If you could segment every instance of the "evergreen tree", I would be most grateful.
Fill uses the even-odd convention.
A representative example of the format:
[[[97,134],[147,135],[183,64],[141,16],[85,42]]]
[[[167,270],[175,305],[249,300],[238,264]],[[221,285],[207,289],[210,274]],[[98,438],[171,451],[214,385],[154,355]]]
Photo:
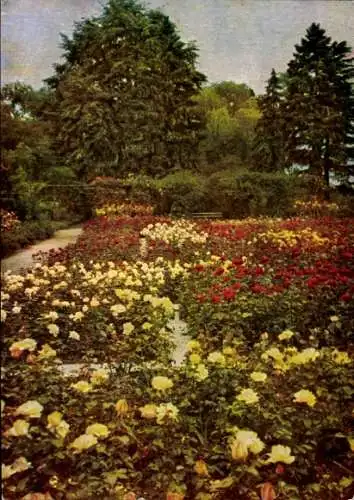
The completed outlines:
[[[284,144],[283,123],[284,119],[283,114],[282,88],[278,76],[273,68],[266,89],[266,95],[259,97],[259,107],[262,114],[256,126],[256,136],[254,141],[253,156],[253,165],[257,170],[266,171],[283,171],[286,165],[285,156]]]
[[[161,11],[148,11],[134,0],[110,0],[101,16],[76,24],[72,39],[63,36],[64,64],[55,66],[56,74],[47,82],[56,89],[58,104],[58,135],[62,150],[69,162],[75,165],[80,176],[87,178],[102,174],[111,175],[137,171],[155,175],[162,174],[177,166],[190,167],[195,160],[198,140],[202,124],[192,97],[198,92],[205,77],[196,70],[197,51],[195,45],[182,42],[173,23]]]
[[[350,50],[345,42],[332,42],[319,25],[313,23],[306,32],[306,36],[296,48],[293,59],[289,63],[287,73],[287,80],[286,105],[284,111],[284,124],[287,138],[286,151],[291,162],[309,167],[309,171],[322,177],[328,188],[330,180],[330,174],[340,172],[353,155],[352,143],[353,125],[353,91],[350,81],[354,74],[352,63],[353,59],[347,57]]]

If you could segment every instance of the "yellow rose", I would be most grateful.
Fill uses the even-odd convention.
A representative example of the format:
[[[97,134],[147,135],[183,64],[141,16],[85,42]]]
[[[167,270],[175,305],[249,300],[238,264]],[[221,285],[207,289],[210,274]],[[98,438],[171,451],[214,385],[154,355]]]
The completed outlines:
[[[202,381],[206,379],[207,378],[209,374],[208,370],[205,366],[204,364],[199,364],[196,369],[196,371],[194,375],[195,377],[198,381]]]
[[[152,419],[156,418],[157,412],[157,406],[153,404],[147,404],[140,408],[139,409],[141,416],[144,418],[152,420]]]
[[[68,338],[73,340],[80,341],[80,337],[81,338],[79,333],[73,330],[69,332],[69,334]]]
[[[175,421],[178,419],[178,415],[179,411],[177,407],[171,403],[163,403],[158,406],[156,410],[157,423],[162,424],[169,420]]]
[[[294,402],[300,403],[304,403],[308,404],[308,406],[312,407],[315,405],[316,401],[316,397],[311,391],[304,389],[301,390],[294,394],[295,397]]]
[[[305,364],[309,362],[314,361],[320,356],[320,354],[316,349],[312,348],[306,348],[298,353],[291,357],[288,361],[291,364],[300,365]]]
[[[294,334],[295,333],[290,330],[284,330],[280,335],[279,333],[278,338],[280,341],[285,340],[289,340]]]
[[[266,373],[254,371],[254,372],[251,373],[250,376],[251,379],[256,382],[263,382],[267,379],[267,375]]]
[[[13,424],[12,428],[9,429],[6,434],[9,436],[17,437],[21,436],[25,436],[28,435],[29,427],[29,423],[24,420],[21,419],[17,419]]]
[[[187,343],[187,349],[188,351],[199,350],[201,347],[199,342],[195,340],[192,340]]]
[[[199,354],[195,353],[192,353],[189,357],[189,361],[194,365],[199,364],[201,362],[201,358]]]
[[[134,326],[131,322],[128,322],[123,324],[123,334],[126,335],[130,335],[133,331],[135,327]]]
[[[108,437],[109,433],[108,427],[106,425],[98,423],[94,423],[96,424],[92,424],[86,428],[86,434],[104,438]]]
[[[231,455],[233,460],[242,461],[246,461],[248,457],[248,448],[246,443],[239,441],[236,438],[231,444]]]
[[[332,354],[333,359],[335,363],[340,364],[350,364],[352,361],[347,352],[343,351],[339,351],[336,349],[335,349]]]
[[[29,469],[32,466],[30,462],[24,457],[19,457],[21,458],[16,459],[14,463],[10,465],[6,465],[2,464],[2,471],[1,475],[3,480],[7,479],[13,475],[19,472],[22,472]]]
[[[116,410],[118,415],[121,416],[122,416],[126,415],[129,411],[129,407],[127,402],[126,399],[121,399],[116,403],[115,408]]]
[[[223,348],[223,354],[227,356],[232,356],[234,353],[235,352],[233,348],[229,346]]]
[[[92,385],[85,381],[80,381],[74,384],[71,384],[70,388],[71,387],[76,390],[80,392],[86,393],[91,391],[92,389]]]
[[[350,447],[351,451],[354,452],[354,438],[348,438],[348,440]]]
[[[295,461],[295,457],[291,455],[291,451],[290,447],[285,446],[281,445],[273,445],[271,449],[271,453],[267,455],[270,457],[268,458],[267,463],[276,463],[281,462],[286,464],[290,464],[294,462]]]
[[[55,324],[49,324],[47,327],[48,330],[50,334],[51,334],[55,337],[57,337],[59,333],[59,327]]]
[[[173,382],[169,378],[162,376],[154,376],[151,383],[153,388],[160,391],[164,391],[173,387]]]
[[[259,454],[263,450],[265,446],[263,442],[259,438],[256,432],[252,431],[244,430],[237,430],[234,441],[231,444],[232,454],[234,459],[242,460],[247,458],[249,451],[254,454]]]
[[[280,350],[276,347],[272,347],[266,351],[261,355],[261,358],[267,360],[269,357],[272,358],[277,361],[281,361],[283,359],[283,355]]]
[[[71,443],[70,447],[75,449],[77,453],[78,452],[81,452],[97,444],[98,442],[97,438],[92,435],[84,434],[82,435],[81,435],[77,438]]]
[[[101,368],[96,370],[91,374],[91,378],[90,378],[92,385],[99,385],[105,382],[109,377],[109,372],[108,370],[104,368]]]
[[[15,414],[16,415],[23,415],[28,417],[29,418],[40,418],[41,414],[43,410],[43,406],[37,401],[33,400],[26,402],[16,409]]]
[[[98,307],[100,304],[96,297],[93,297],[90,302],[90,306],[93,307]]]
[[[215,352],[210,353],[208,357],[208,361],[212,363],[219,364],[222,366],[224,366],[226,362],[225,357],[222,353],[218,351],[213,351]]]
[[[50,414],[49,414],[47,418],[48,424],[47,428],[52,428],[58,426],[60,423],[62,419],[62,413],[58,411],[55,411]]]
[[[197,460],[194,466],[194,471],[195,471],[197,475],[204,476],[208,476],[208,469],[206,464],[204,460]]]
[[[64,420],[63,420],[55,427],[55,431],[58,436],[63,439],[65,438],[68,433],[70,429],[70,427],[68,423]]]
[[[251,389],[243,389],[240,394],[236,397],[237,400],[245,402],[247,404],[253,404],[258,402],[259,400],[259,398],[256,392]]]
[[[39,359],[47,359],[51,357],[55,357],[57,353],[56,352],[55,350],[51,348],[49,344],[44,344],[38,354],[39,355]]]

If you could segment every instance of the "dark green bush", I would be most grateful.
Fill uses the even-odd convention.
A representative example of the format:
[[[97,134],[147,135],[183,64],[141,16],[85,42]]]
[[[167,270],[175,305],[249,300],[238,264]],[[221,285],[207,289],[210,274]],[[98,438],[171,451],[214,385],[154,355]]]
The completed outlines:
[[[160,180],[154,181],[159,193],[159,198],[156,209],[156,214],[172,214],[177,216],[184,215],[188,215],[194,212],[207,210],[213,208],[213,201],[208,195],[205,184],[206,178],[200,175],[195,174],[189,171],[182,170],[171,174]]]
[[[225,217],[240,218],[250,216],[258,216],[262,215],[271,216],[287,216],[293,214],[293,203],[299,191],[300,183],[297,178],[285,174],[275,173],[251,172],[250,171],[236,172],[229,170],[216,173],[210,176],[207,182],[207,192],[214,209],[222,212]]]

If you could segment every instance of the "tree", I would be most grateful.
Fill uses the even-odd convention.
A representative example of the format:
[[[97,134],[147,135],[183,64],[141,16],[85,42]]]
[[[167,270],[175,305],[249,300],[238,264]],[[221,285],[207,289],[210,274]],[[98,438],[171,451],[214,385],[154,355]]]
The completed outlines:
[[[253,139],[255,126],[259,117],[259,108],[252,89],[243,84],[238,84],[228,81],[205,86],[195,99],[206,124],[205,134],[199,148],[200,163],[207,163],[207,170],[214,171],[229,166],[234,167],[249,162],[250,150]]]
[[[202,124],[192,97],[200,88],[206,77],[196,70],[197,51],[195,45],[182,42],[173,23],[161,11],[147,10],[134,0],[110,0],[100,16],[76,24],[72,39],[63,36],[64,64],[56,66],[56,74],[46,82],[56,90],[58,106],[58,135],[62,151],[66,156],[68,162],[74,165],[81,177],[91,178],[97,175],[124,174],[128,172],[141,172],[154,175],[162,174],[178,166],[185,168],[190,166],[195,162],[196,149]]]
[[[320,25],[313,23],[308,29],[305,36],[300,45],[296,45],[293,59],[288,63],[287,78],[286,104],[283,112],[285,129],[287,138],[286,149],[291,162],[308,167],[309,171],[321,177],[328,188],[330,182],[330,175],[342,172],[344,167],[348,172],[348,161],[353,158],[353,143],[354,121],[353,90],[350,80],[354,77],[353,58],[348,56],[350,49],[345,42],[332,42]]]
[[[227,107],[231,115],[233,115],[251,98],[255,96],[254,91],[249,87],[245,84],[238,84],[232,81],[223,81],[218,83],[212,84],[211,88],[215,90],[216,94],[221,98],[223,102]]]
[[[48,89],[35,90],[31,87],[20,82],[15,82],[2,87],[0,103],[1,109],[1,131],[0,138],[1,160],[0,176],[1,194],[1,207],[10,210],[15,210],[21,218],[31,219],[39,216],[45,201],[48,197],[48,189],[44,189],[48,183],[64,184],[74,180],[73,170],[60,165],[60,159],[56,153],[52,124],[49,111],[53,92]]]
[[[260,97],[258,101],[261,113],[261,117],[256,126],[256,136],[254,141],[253,158],[254,167],[258,170],[263,171],[283,171],[286,165],[284,145],[284,118],[282,114],[283,109],[282,88],[279,78],[273,68],[266,89],[266,94]]]

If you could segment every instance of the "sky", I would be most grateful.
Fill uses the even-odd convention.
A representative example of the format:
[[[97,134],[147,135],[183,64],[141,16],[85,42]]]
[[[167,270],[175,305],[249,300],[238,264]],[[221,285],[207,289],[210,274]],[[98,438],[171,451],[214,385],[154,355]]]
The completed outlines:
[[[249,85],[257,94],[262,93],[273,66],[277,71],[285,71],[294,51],[294,45],[299,42],[312,22],[320,23],[332,40],[345,41],[354,49],[354,1],[348,0],[150,0],[144,2],[152,8],[161,7],[177,26],[183,40],[195,40],[199,49],[199,68],[208,78],[209,82],[229,80]],[[74,22],[99,14],[103,0],[1,0],[1,83],[19,80],[38,88],[42,85],[42,80],[53,73],[52,66],[55,62],[60,62],[60,32],[70,35]]]

